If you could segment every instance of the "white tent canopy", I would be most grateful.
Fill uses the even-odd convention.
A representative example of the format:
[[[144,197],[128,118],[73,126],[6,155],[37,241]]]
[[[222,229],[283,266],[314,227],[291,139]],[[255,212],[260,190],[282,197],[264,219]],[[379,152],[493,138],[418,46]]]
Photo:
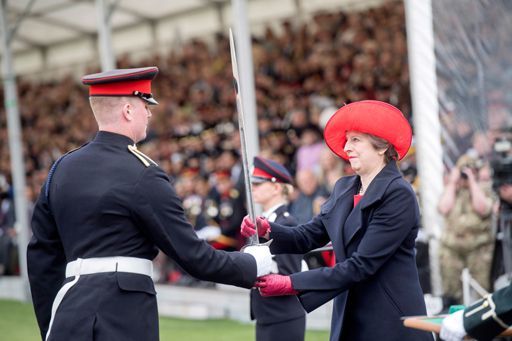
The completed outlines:
[[[184,0],[180,1],[146,0],[142,2],[135,0],[19,0],[14,1],[0,0],[0,18],[2,77],[4,88],[4,102],[8,126],[16,215],[16,228],[19,234],[19,249],[21,272],[25,285],[24,292],[28,299],[28,289],[25,253],[28,242],[28,211],[24,191],[26,186],[22,147],[21,128],[16,90],[16,75],[58,77],[62,74],[83,74],[83,68],[97,64],[100,59],[103,70],[111,68],[115,57],[125,53],[137,53],[150,54],[172,48],[176,42],[196,36],[206,37],[214,32],[227,32],[228,26],[242,17],[233,19],[239,12],[233,11],[230,0]],[[364,1],[350,0],[285,0],[277,2],[270,0],[250,0],[247,6],[247,23],[254,33],[259,25],[275,22],[284,17],[302,20],[307,13],[336,8],[362,8],[382,3],[384,0],[368,0]]]
[[[80,66],[97,64],[99,60],[98,39],[98,20],[95,0],[4,0],[7,18],[10,27],[18,26],[11,44],[15,73],[19,75],[57,76],[70,71],[82,72]],[[149,53],[164,52],[177,46],[180,42],[193,37],[207,37],[216,32],[227,32],[228,27],[233,24],[231,0],[175,0],[171,1],[157,0],[103,0],[110,15],[113,55],[118,56],[125,53],[141,57]],[[279,19],[292,17],[299,20],[319,10],[348,9],[360,9],[380,4],[385,0],[284,0],[280,1],[264,0],[248,0],[248,16],[252,33],[262,30],[265,25],[278,23]]]

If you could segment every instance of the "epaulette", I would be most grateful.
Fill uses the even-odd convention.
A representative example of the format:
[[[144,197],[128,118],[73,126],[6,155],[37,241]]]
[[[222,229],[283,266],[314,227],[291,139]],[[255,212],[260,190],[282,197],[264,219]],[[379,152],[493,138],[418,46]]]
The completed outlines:
[[[128,150],[134,155],[147,167],[148,167],[152,164],[151,163],[157,166],[159,165],[149,157],[140,151],[139,151],[135,145],[128,145]]]
[[[81,146],[73,149],[64,154],[57,159],[51,167],[47,177],[45,191],[45,196],[47,200],[48,202],[49,200],[49,190],[52,178],[58,164],[62,161],[64,157],[80,149],[88,144],[90,142],[87,142]]]

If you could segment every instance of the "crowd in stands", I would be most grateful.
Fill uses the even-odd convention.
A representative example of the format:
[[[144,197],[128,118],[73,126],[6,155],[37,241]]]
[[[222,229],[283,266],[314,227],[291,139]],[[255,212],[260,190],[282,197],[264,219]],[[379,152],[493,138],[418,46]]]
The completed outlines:
[[[335,179],[348,170],[346,165],[327,150],[322,139],[322,128],[329,116],[342,104],[361,99],[377,99],[390,102],[400,107],[404,113],[410,113],[410,106],[405,31],[404,8],[401,2],[396,1],[360,12],[342,12],[319,13],[303,24],[285,19],[278,29],[267,28],[262,36],[252,36],[260,154],[281,162],[296,175],[297,189],[293,195],[291,209],[305,221],[318,210],[321,203],[327,197]],[[226,34],[218,33],[213,44],[196,38],[166,55],[155,55],[145,60],[134,62],[126,55],[117,60],[117,68],[157,65],[161,69],[152,91],[161,104],[153,108],[153,119],[147,139],[138,147],[153,159],[174,179],[176,190],[183,199],[184,207],[196,229],[213,226],[220,227],[222,235],[227,237],[217,247],[236,249],[243,243],[237,231],[243,214],[244,188],[241,178],[240,145],[236,116],[228,40]],[[27,197],[31,203],[35,200],[52,164],[60,155],[89,141],[97,128],[89,108],[86,89],[78,80],[69,77],[50,82],[18,80],[19,107],[23,133],[24,158],[27,178]],[[0,219],[2,231],[11,230],[12,200],[11,175],[5,114],[0,115],[0,177],[4,180],[3,203]]]
[[[261,156],[273,159],[285,165],[295,177],[296,190],[291,194],[290,211],[301,223],[317,213],[339,177],[350,172],[350,167],[327,149],[322,138],[322,129],[332,113],[343,104],[365,99],[383,100],[399,107],[409,120],[411,111],[405,29],[404,7],[402,1],[389,1],[378,7],[359,11],[319,12],[306,22],[283,20],[278,29],[267,27],[263,35],[252,37],[256,92],[257,121]],[[245,197],[240,156],[240,140],[237,123],[228,35],[223,32],[216,35],[213,43],[197,38],[184,43],[180,48],[165,55],[154,55],[144,60],[132,61],[127,55],[117,59],[117,68],[157,65],[161,72],[153,83],[153,91],[160,104],[154,107],[147,139],[140,144],[139,149],[156,161],[174,181],[174,185],[190,221],[199,234],[218,248],[229,250],[238,249],[244,242],[238,232],[241,220],[245,214]],[[87,89],[71,76],[51,82],[37,82],[18,79],[18,91],[27,182],[26,194],[30,203],[34,202],[53,162],[62,154],[85,143],[92,138],[97,128],[88,104]],[[2,107],[0,116],[0,247],[14,239],[11,165],[9,155],[6,116]],[[158,281],[185,284],[198,284],[160,254],[156,261],[159,272]],[[399,164],[408,181],[417,186],[413,147],[412,153]],[[16,273],[16,268],[0,267],[0,275]],[[431,288],[427,274],[425,287]]]

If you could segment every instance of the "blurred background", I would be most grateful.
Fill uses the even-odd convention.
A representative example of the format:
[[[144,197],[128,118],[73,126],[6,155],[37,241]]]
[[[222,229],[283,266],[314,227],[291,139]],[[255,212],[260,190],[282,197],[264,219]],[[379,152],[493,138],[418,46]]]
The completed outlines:
[[[423,226],[417,241],[417,263],[429,313],[438,313],[452,304],[466,303],[509,282],[512,271],[511,235],[512,199],[505,194],[512,184],[512,35],[512,2],[504,0],[432,0],[428,1],[376,0],[194,0],[182,1],[2,0],[2,82],[0,117],[0,299],[29,300],[23,253],[31,233],[29,223],[32,206],[53,162],[62,154],[89,141],[98,130],[88,103],[87,88],[80,83],[80,76],[107,68],[125,68],[155,65],[161,70],[152,87],[157,101],[147,139],[138,147],[171,176],[189,218],[199,236],[221,250],[238,250],[245,242],[239,234],[240,221],[246,213],[238,127],[228,37],[229,27],[234,27],[238,45],[250,47],[240,53],[251,66],[241,71],[251,76],[244,86],[251,89],[254,110],[248,110],[252,138],[258,143],[253,152],[284,164],[295,176],[296,188],[290,198],[290,212],[304,223],[317,213],[339,177],[352,174],[349,165],[337,157],[323,144],[323,127],[337,108],[352,101],[375,99],[388,102],[400,108],[413,127],[414,139],[410,152],[398,165],[417,193],[423,214]],[[248,294],[246,290],[197,281],[162,254],[155,261],[160,314],[194,319],[225,318],[249,321]],[[329,329],[330,304],[308,315],[308,329]],[[468,181],[476,182],[489,208],[481,215],[471,205]],[[308,268],[333,264],[329,251],[304,255]],[[456,205],[447,201],[446,184],[456,180],[461,196]]]

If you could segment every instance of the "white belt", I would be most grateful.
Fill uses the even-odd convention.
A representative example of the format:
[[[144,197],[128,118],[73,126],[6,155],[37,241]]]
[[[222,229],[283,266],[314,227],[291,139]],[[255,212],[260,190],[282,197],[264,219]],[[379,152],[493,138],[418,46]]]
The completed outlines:
[[[102,257],[100,258],[92,258],[82,259],[80,258],[67,264],[66,271],[66,278],[75,277],[72,281],[67,283],[61,287],[56,296],[52,305],[51,318],[45,340],[48,340],[56,312],[59,306],[68,290],[76,284],[81,275],[93,274],[111,272],[125,272],[146,275],[150,277],[152,276],[153,264],[151,260],[132,257]]]
[[[146,275],[152,277],[153,262],[147,259],[130,257],[103,257],[101,258],[96,258],[78,259],[67,264],[66,271],[66,278],[82,275],[109,272],[126,272]]]

